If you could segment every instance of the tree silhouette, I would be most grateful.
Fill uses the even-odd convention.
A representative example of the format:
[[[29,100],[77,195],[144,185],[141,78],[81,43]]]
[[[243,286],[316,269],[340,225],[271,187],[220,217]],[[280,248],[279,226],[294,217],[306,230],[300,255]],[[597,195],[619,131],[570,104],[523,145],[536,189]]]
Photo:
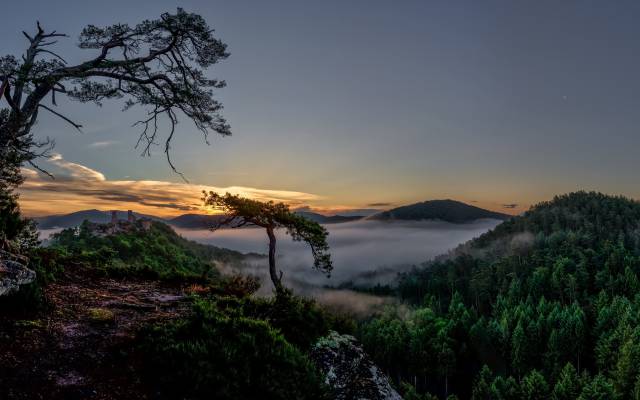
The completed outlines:
[[[33,165],[36,158],[47,154],[54,144],[50,139],[36,140],[31,131],[41,111],[48,112],[64,120],[77,130],[82,126],[55,109],[57,96],[64,96],[82,102],[92,102],[99,105],[106,99],[124,99],[124,110],[140,105],[146,112],[145,116],[134,124],[142,128],[138,143],[144,154],[149,154],[151,145],[156,143],[159,124],[167,122],[170,130],[164,141],[164,151],[172,170],[176,169],[170,158],[170,147],[180,115],[187,116],[203,134],[206,140],[208,132],[213,131],[223,135],[230,135],[230,128],[220,113],[222,106],[213,96],[213,90],[224,87],[226,82],[208,78],[203,71],[229,56],[225,44],[213,36],[213,31],[202,17],[178,8],[175,14],[165,13],[157,20],[146,20],[134,26],[119,24],[103,27],[90,25],[84,28],[79,37],[79,48],[99,51],[95,57],[75,65],[69,65],[65,59],[50,48],[58,39],[67,35],[53,31],[47,33],[38,22],[35,34],[23,33],[29,44],[21,60],[10,54],[0,58],[0,100],[3,96],[9,107],[0,110],[0,186],[13,187],[21,183],[19,167],[26,162]],[[50,106],[43,102],[48,95],[52,101]]]
[[[276,251],[276,242],[275,229],[280,228],[286,229],[287,234],[297,241],[304,241],[310,246],[314,260],[314,268],[329,275],[333,268],[326,239],[328,235],[327,230],[319,224],[294,213],[290,211],[288,206],[282,203],[264,202],[245,198],[227,193],[223,196],[210,190],[209,194],[205,191],[203,200],[206,205],[226,214],[211,230],[226,226],[232,227],[255,226],[265,228],[269,239],[269,273],[277,294],[284,293],[284,288],[281,281],[283,272],[277,270],[275,257]]]
[[[32,131],[41,110],[55,115],[79,130],[82,126],[57,110],[56,96],[65,96],[73,100],[101,105],[105,99],[124,99],[124,110],[139,106],[146,111],[143,118],[133,124],[142,128],[137,145],[142,147],[142,153],[148,155],[151,147],[157,141],[159,124],[168,123],[169,129],[164,142],[164,150],[170,167],[177,172],[170,156],[170,146],[180,116],[187,116],[203,134],[206,142],[209,131],[230,136],[230,128],[220,113],[222,106],[213,96],[213,90],[225,87],[225,82],[208,78],[203,71],[229,56],[225,44],[213,36],[213,31],[202,17],[178,8],[175,14],[165,13],[155,20],[146,20],[134,26],[119,24],[103,27],[90,25],[84,28],[79,37],[79,48],[98,51],[94,57],[73,66],[50,47],[67,35],[54,31],[46,32],[38,21],[35,34],[22,32],[28,41],[27,49],[20,59],[12,55],[0,56],[0,101],[4,100],[8,106],[0,108],[0,217],[11,216],[15,230],[6,223],[0,223],[0,247],[13,252],[24,238],[29,238],[32,226],[20,217],[15,190],[24,180],[20,169],[26,162],[43,172],[34,162],[36,158],[48,155],[53,146],[51,139],[37,140]],[[0,254],[0,265],[7,256]],[[43,102],[50,95],[50,105]]]

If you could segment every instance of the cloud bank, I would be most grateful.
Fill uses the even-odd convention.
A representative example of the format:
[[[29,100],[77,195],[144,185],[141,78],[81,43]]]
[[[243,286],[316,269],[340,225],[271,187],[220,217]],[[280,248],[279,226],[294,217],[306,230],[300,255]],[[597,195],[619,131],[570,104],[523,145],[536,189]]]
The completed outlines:
[[[59,154],[55,154],[48,160],[55,169],[55,180],[32,169],[24,168],[25,182],[20,188],[20,204],[26,215],[34,216],[60,214],[86,209],[132,209],[138,212],[167,217],[190,212],[204,213],[208,211],[202,207],[201,195],[203,190],[209,191],[228,192],[263,201],[270,200],[284,202],[294,206],[302,206],[321,199],[318,195],[296,191],[274,190],[237,186],[223,187],[163,181],[143,180],[109,180],[100,172],[86,166],[66,160]]]

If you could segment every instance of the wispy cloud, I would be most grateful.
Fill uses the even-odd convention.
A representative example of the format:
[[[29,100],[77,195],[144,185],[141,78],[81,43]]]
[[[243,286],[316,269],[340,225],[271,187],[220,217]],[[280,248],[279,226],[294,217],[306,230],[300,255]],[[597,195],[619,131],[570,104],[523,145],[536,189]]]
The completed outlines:
[[[22,208],[27,215],[43,215],[69,212],[90,208],[110,209],[119,208],[133,209],[139,212],[163,216],[177,215],[186,212],[206,212],[201,199],[202,191],[228,192],[260,200],[271,200],[285,202],[295,207],[322,199],[314,194],[293,191],[264,189],[239,186],[221,187],[184,183],[176,183],[165,181],[139,180],[109,180],[100,172],[80,164],[65,160],[60,154],[56,154],[48,161],[59,170],[52,179],[32,169],[22,169],[27,181],[20,188],[21,195],[20,202]]]
[[[101,173],[88,167],[75,163],[64,160],[61,154],[56,153],[51,156],[49,160],[50,162],[64,171],[68,173],[70,177],[74,179],[85,180],[106,181],[105,176]]]
[[[385,202],[379,202],[375,203],[370,203],[366,205],[369,207],[389,207],[393,205],[393,203]]]
[[[516,203],[512,203],[508,204],[503,204],[502,207],[506,209],[514,209],[518,207],[518,204]]]
[[[109,147],[114,145],[118,143],[117,141],[98,141],[88,145],[88,147],[93,148],[100,148]]]

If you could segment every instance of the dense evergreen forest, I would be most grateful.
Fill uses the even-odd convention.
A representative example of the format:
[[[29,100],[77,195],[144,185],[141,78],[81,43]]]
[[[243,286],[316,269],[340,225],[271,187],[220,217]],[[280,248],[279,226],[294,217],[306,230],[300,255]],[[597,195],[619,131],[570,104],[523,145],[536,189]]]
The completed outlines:
[[[506,221],[491,231],[457,249],[447,256],[402,275],[397,290],[402,299],[411,304],[409,308],[394,308],[361,324],[360,335],[367,349],[396,382],[402,382],[408,399],[444,398],[453,394],[461,398],[486,399],[638,399],[640,394],[640,203],[621,197],[612,197],[597,193],[578,192],[561,196],[535,206],[523,215]]]

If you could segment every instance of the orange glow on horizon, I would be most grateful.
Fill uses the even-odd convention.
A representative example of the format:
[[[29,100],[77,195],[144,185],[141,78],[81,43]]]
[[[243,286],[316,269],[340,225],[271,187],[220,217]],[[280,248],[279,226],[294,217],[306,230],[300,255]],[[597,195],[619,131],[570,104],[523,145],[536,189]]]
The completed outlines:
[[[138,213],[164,217],[173,217],[188,213],[203,214],[221,214],[219,210],[203,206],[202,191],[227,192],[262,201],[282,202],[289,205],[293,210],[300,209],[326,215],[334,215],[344,213],[357,213],[360,209],[365,214],[370,214],[372,210],[384,210],[425,200],[367,204],[330,204],[330,199],[314,194],[296,191],[265,189],[239,186],[217,187],[179,182],[144,180],[109,180],[100,172],[79,164],[67,161],[58,153],[49,160],[63,172],[53,180],[31,169],[22,169],[27,181],[19,188],[20,196],[19,203],[24,214],[33,217],[70,213],[89,209],[110,210],[133,210]],[[497,204],[493,202],[460,199],[462,202],[489,210],[515,215],[527,210],[528,204]]]

